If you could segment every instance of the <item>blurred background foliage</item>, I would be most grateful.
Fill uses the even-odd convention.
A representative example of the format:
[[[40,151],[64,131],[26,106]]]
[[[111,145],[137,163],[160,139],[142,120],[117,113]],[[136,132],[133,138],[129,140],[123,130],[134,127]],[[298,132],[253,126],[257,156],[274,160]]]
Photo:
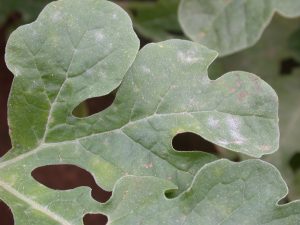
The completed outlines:
[[[277,167],[288,184],[290,192],[285,201],[289,201],[300,198],[300,18],[285,18],[277,13],[256,44],[246,49],[230,55],[218,58],[209,69],[209,75],[212,80],[227,72],[234,70],[244,70],[258,75],[272,86],[278,94],[280,106],[279,110],[281,138],[279,150],[274,154],[262,158]],[[13,75],[8,71],[4,62],[5,47],[7,39],[12,30],[22,24],[32,22],[43,8],[51,0],[0,0],[0,156],[4,155],[10,148],[10,141],[8,133],[7,116],[7,100]],[[151,42],[156,42],[172,38],[189,39],[184,34],[178,20],[178,14],[179,0],[122,0],[114,1],[126,10],[132,18],[135,29],[141,40],[141,46]],[[237,161],[245,159],[245,156],[227,151],[206,141],[197,135],[190,133],[185,133],[173,139],[173,147],[179,151],[194,150],[203,150]],[[88,100],[75,109],[74,114],[80,117],[98,112],[110,105],[114,98],[114,92],[106,96]],[[39,179],[44,181],[44,183],[51,182],[55,184],[69,186],[68,182],[73,182],[86,179],[80,171],[65,168],[60,168],[61,173],[66,175],[57,180],[56,174],[46,173],[39,175]],[[0,209],[0,224],[8,225],[11,218],[8,210],[1,204]],[[87,224],[99,224],[99,221],[105,221],[98,218],[97,223],[91,218]]]

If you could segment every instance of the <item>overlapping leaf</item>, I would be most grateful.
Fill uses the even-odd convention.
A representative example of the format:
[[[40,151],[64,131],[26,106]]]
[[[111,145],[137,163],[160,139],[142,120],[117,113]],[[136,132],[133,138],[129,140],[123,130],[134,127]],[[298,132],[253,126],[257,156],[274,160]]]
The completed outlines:
[[[109,224],[114,225],[133,224],[156,225],[160,224],[169,225],[197,225],[201,224],[210,225],[264,225],[294,225],[299,224],[300,218],[300,203],[299,201],[284,205],[277,205],[278,201],[286,195],[287,189],[285,184],[277,170],[272,166],[259,160],[252,160],[239,163],[235,163],[225,160],[220,160],[203,167],[197,174],[190,188],[179,196],[173,199],[166,199],[165,192],[175,188],[173,184],[167,181],[152,177],[126,177],[121,179],[117,184],[112,198],[105,206],[103,210],[109,217]]]
[[[210,80],[207,75],[207,68],[216,56],[215,52],[195,43],[179,40],[172,40],[146,46],[136,56],[138,49],[138,41],[133,31],[131,22],[127,14],[113,3],[101,0],[62,0],[48,5],[34,23],[21,27],[11,35],[7,46],[6,63],[15,76],[9,103],[9,119],[13,148],[0,162],[0,196],[14,211],[16,224],[81,224],[82,215],[96,207],[85,189],[77,189],[66,192],[59,192],[46,188],[34,180],[30,175],[35,168],[51,164],[74,164],[91,172],[100,186],[107,190],[111,190],[118,179],[125,175],[149,175],[168,179],[178,186],[180,193],[189,186],[198,170],[205,164],[216,158],[208,154],[200,152],[176,152],[172,147],[172,139],[176,134],[186,131],[194,132],[215,143],[234,151],[258,157],[276,151],[278,144],[277,96],[271,87],[253,74],[238,71],[228,73],[216,80]],[[73,109],[85,99],[106,94],[119,86],[123,80],[113,104],[104,111],[86,118],[77,118],[72,115]]]
[[[193,40],[203,44],[220,52],[220,55],[225,55],[233,53],[253,45],[258,41],[263,31],[270,21],[274,13],[277,12],[288,17],[295,17],[300,16],[300,1],[296,0],[219,0],[213,0],[209,1],[203,0],[182,0],[179,9],[179,20],[182,27],[187,36]]]
[[[290,162],[294,155],[300,152],[299,130],[300,122],[300,105],[299,101],[300,93],[300,71],[296,64],[299,59],[298,53],[288,46],[291,46],[290,39],[291,35],[299,28],[300,19],[288,20],[277,16],[265,33],[260,41],[253,47],[247,50],[234,55],[222,58],[217,61],[214,67],[223,67],[219,71],[221,74],[225,72],[238,69],[250,71],[259,75],[274,87],[279,96],[280,108],[279,106],[280,128],[281,134],[279,151],[274,154],[267,156],[266,159],[276,166],[281,172],[288,183],[290,190],[289,198],[294,199],[300,197],[299,180],[299,171],[293,171],[290,165]]]

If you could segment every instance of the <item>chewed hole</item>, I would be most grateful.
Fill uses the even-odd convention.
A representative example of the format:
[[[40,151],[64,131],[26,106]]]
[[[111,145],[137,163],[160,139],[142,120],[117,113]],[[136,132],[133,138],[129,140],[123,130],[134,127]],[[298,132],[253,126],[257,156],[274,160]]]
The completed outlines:
[[[164,193],[165,197],[168,199],[172,199],[178,197],[178,189],[168,189],[170,190],[166,190]]]
[[[294,172],[295,172],[300,169],[300,152],[298,152],[291,157],[289,162],[290,166]]]
[[[296,59],[290,58],[286,58],[281,61],[280,74],[283,75],[289,75],[293,73],[294,69],[298,68],[300,67],[300,63],[295,60]]]
[[[108,221],[108,220],[107,216],[106,216],[102,214],[86,214],[83,218],[84,225],[106,225]]]
[[[289,203],[290,201],[287,195],[286,197],[285,197],[278,202],[279,205],[281,205]]]
[[[214,144],[206,140],[200,136],[194,133],[190,132],[183,132],[185,133],[180,133],[175,136],[172,141],[173,148],[178,151],[201,151],[214,154],[218,154],[218,152]]]
[[[81,118],[87,117],[102,111],[111,106],[114,100],[116,95],[116,91],[114,91],[104,96],[90,98],[81,103],[77,106],[75,108],[72,113],[75,116]]]
[[[73,189],[82,186],[89,186],[92,190],[92,196],[95,200],[103,203],[109,199],[112,193],[104,190],[97,185],[93,177],[90,173],[83,169],[74,165],[48,165],[50,166],[45,166],[37,168],[32,171],[32,175],[35,180],[51,189],[60,190],[64,190]]]
[[[0,224],[3,225],[14,225],[14,220],[13,215],[10,209],[4,202],[0,200]]]

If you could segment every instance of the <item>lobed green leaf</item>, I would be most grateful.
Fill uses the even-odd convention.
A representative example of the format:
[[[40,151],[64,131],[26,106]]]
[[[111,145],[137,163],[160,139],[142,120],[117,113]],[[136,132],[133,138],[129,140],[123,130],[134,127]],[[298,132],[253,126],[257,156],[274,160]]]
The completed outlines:
[[[293,170],[290,164],[295,155],[300,153],[299,129],[300,123],[300,106],[299,102],[300,92],[300,71],[298,66],[291,66],[292,64],[285,65],[286,62],[292,61],[299,62],[299,52],[295,49],[291,48],[295,43],[291,47],[291,38],[299,28],[299,19],[288,20],[278,16],[273,18],[273,20],[258,43],[254,47],[233,55],[221,58],[214,64],[212,70],[216,73],[221,74],[227,71],[236,70],[246,70],[259,75],[270,84],[276,91],[279,97],[280,107],[279,106],[280,132],[281,130],[279,151],[274,154],[263,157],[278,168],[287,182],[290,190],[289,199],[296,199],[300,197],[299,181],[300,177],[299,173],[299,169]]]
[[[172,199],[167,199],[165,195],[166,192],[175,188],[173,184],[167,181],[152,177],[124,177],[117,183],[113,193],[112,199],[106,203],[102,210],[109,216],[109,224],[113,225],[130,224],[137,224],[154,225],[158,224],[171,225],[197,225],[201,224],[210,225],[251,225],[255,224],[260,225],[295,225],[299,223],[300,217],[299,206],[300,208],[300,202],[296,201],[285,205],[278,204],[278,201],[284,197],[287,193],[287,188],[278,171],[271,165],[259,160],[251,160],[238,163],[234,163],[227,160],[219,160],[203,167],[196,175],[191,185],[187,190],[177,197]]]
[[[288,17],[295,17],[300,16],[300,2],[297,0],[235,0],[213,0],[209,1],[203,0],[181,0],[178,16],[180,24],[186,35],[194,41],[201,43],[210,48],[217,50],[221,56],[228,55],[254,45],[258,41],[267,25],[269,24],[275,12],[277,12]]]
[[[87,212],[99,209],[99,204],[92,200],[86,187],[67,191],[57,191],[46,188],[31,177],[32,170],[42,166],[57,164],[72,164],[90,171],[99,185],[107,190],[112,190],[118,179],[127,175],[160,177],[174,183],[178,188],[177,192],[182,193],[191,183],[198,170],[217,158],[207,153],[201,152],[176,152],[172,146],[172,139],[176,134],[189,131],[197,134],[214,143],[234,151],[257,157],[274,152],[278,146],[278,97],[269,85],[253,74],[237,71],[228,73],[216,80],[209,80],[207,73],[208,67],[217,56],[215,52],[196,43],[180,40],[172,40],[148,45],[138,52],[139,43],[128,15],[115,4],[102,0],[61,0],[50,4],[44,9],[36,21],[31,24],[20,27],[9,38],[6,51],[6,63],[15,76],[9,100],[9,122],[13,147],[0,161],[0,196],[13,210],[16,224],[82,224],[82,216]],[[105,95],[118,88],[117,95],[113,104],[105,110],[89,117],[79,118],[72,115],[74,108],[88,98]]]

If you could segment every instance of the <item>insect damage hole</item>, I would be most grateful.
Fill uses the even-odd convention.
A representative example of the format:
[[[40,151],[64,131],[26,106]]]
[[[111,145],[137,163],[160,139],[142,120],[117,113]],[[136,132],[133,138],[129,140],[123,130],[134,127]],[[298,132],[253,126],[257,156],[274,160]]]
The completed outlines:
[[[180,151],[200,151],[214,154],[218,154],[218,152],[214,144],[206,140],[200,136],[194,133],[190,132],[184,132],[176,135],[172,140],[172,145],[175,150]]]
[[[97,201],[102,203],[107,201],[111,197],[111,193],[104,190],[97,185],[92,175],[87,171],[77,166],[64,164],[65,165],[51,165],[39,167],[32,171],[32,175],[35,180],[51,189],[60,190],[67,190],[76,188],[82,186],[89,186],[92,190],[92,197]]]
[[[14,220],[12,212],[10,208],[1,200],[0,201],[0,224],[3,225],[14,225]]]
[[[84,225],[106,225],[108,221],[108,220],[107,216],[106,216],[102,214],[86,214],[83,218]]]
[[[74,117],[82,118],[87,117],[100,112],[106,109],[110,106],[111,106],[115,98],[116,94],[116,90],[113,91],[106,95],[98,97],[90,98],[80,103],[79,105],[75,107],[72,113]]]

